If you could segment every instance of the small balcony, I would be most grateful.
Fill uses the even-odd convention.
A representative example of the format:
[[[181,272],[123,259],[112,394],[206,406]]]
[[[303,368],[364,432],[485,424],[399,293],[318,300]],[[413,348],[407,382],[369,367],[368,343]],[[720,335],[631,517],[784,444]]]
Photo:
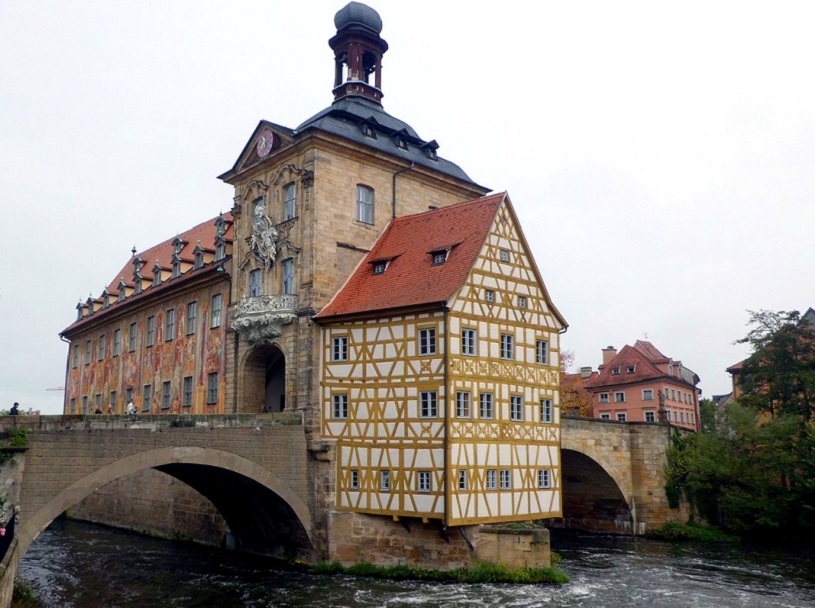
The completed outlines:
[[[236,305],[232,317],[231,328],[237,332],[242,339],[254,346],[270,344],[281,335],[283,326],[296,318],[297,296],[289,294],[280,295],[266,295],[254,297],[243,296]]]

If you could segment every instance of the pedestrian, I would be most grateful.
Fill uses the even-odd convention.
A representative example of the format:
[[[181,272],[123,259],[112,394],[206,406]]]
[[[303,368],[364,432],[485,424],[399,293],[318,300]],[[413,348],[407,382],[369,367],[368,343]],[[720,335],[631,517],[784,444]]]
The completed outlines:
[[[111,404],[109,404],[107,410],[107,414],[110,415],[114,414],[113,405]]]
[[[19,413],[19,403],[15,401],[12,407],[9,412],[9,414],[13,416],[17,416]]]
[[[103,414],[102,413],[102,411],[100,405],[97,405],[95,410],[94,414],[99,415]]]
[[[132,399],[127,403],[126,410],[127,413],[131,418],[135,420],[137,416],[137,413],[135,405]]]

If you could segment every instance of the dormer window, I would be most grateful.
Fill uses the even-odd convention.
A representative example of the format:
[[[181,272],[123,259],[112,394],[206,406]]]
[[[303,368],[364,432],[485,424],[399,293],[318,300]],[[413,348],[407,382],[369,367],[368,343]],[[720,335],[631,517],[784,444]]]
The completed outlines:
[[[627,374],[634,374],[635,372],[635,366],[627,366],[626,371]]]
[[[203,255],[203,251],[200,245],[200,241],[199,241],[194,252],[194,264],[193,268],[198,269],[202,267],[204,262]]]
[[[376,131],[373,125],[369,123],[363,123],[361,129],[363,134],[367,137],[375,139],[376,137]]]
[[[612,369],[612,375],[620,375],[620,367],[615,367],[613,368]]]
[[[437,141],[433,140],[428,142],[422,146],[426,155],[428,159],[433,160],[438,160],[436,151],[438,147]]]
[[[180,254],[181,251],[184,245],[184,241],[179,237],[177,236],[172,243],[174,248],[174,254],[176,255]]]
[[[181,264],[180,259],[177,252],[173,257],[172,263],[172,267],[171,278],[176,278],[180,277],[181,273]]]
[[[216,247],[215,260],[218,261],[222,260],[225,256],[225,244],[222,238],[220,236],[216,241]]]
[[[154,287],[161,285],[162,275],[162,269],[158,261],[157,261],[155,266],[153,268],[153,283],[152,283]]]
[[[389,262],[385,260],[386,261],[378,261],[373,263],[373,268],[372,275],[378,275],[383,274],[387,268]]]
[[[223,237],[226,231],[226,221],[223,216],[223,214],[219,214],[219,217],[215,220],[216,232],[216,237]]]
[[[77,320],[81,320],[83,317],[84,308],[83,303],[79,302],[76,307],[77,311]]]
[[[108,293],[106,289],[103,291],[102,298],[102,308],[105,309],[109,308],[110,304],[110,298]]]
[[[123,302],[126,297],[126,285],[125,281],[123,277],[121,277],[118,286],[118,297],[117,302]]]
[[[433,266],[443,265],[446,261],[449,251],[450,250],[444,250],[440,251],[432,252],[433,260]]]
[[[401,132],[394,135],[394,142],[397,147],[404,150],[408,150],[408,143],[402,132]]]

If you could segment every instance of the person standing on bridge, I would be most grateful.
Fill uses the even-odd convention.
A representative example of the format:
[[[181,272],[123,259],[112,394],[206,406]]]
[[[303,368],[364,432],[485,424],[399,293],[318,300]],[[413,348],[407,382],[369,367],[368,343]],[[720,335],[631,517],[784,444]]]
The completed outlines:
[[[135,405],[132,399],[127,403],[126,410],[127,413],[131,418],[135,420],[137,416],[137,413]]]
[[[9,412],[9,415],[16,416],[19,414],[19,403],[15,401],[12,407]]]

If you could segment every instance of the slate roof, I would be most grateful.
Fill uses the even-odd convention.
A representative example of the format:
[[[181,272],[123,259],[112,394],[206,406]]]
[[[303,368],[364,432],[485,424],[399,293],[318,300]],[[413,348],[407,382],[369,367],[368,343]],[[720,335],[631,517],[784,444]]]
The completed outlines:
[[[449,301],[465,282],[486,239],[498,209],[507,194],[501,193],[422,213],[393,219],[346,283],[329,303],[315,318],[319,320],[334,317],[436,304]],[[450,248],[450,252],[444,264],[434,266],[432,253]],[[389,260],[388,268],[381,274],[373,275],[373,262]]]
[[[296,130],[298,134],[312,129],[316,129],[336,135],[368,147],[399,157],[409,162],[436,170],[461,180],[478,185],[456,164],[439,157],[434,160],[427,156],[427,146],[436,146],[435,141],[429,142],[422,140],[410,125],[386,113],[378,103],[358,96],[351,96],[342,98],[298,126]],[[393,136],[401,131],[408,144],[407,150],[397,146]],[[377,137],[365,136],[362,127],[366,122],[374,127]],[[489,189],[482,187],[485,192]]]

